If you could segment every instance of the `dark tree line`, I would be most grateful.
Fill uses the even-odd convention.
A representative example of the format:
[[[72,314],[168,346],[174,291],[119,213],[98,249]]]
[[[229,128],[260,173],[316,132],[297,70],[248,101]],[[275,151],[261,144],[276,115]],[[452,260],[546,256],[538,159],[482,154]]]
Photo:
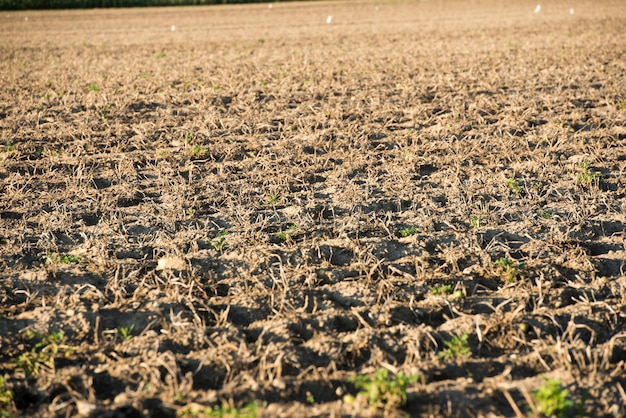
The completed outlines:
[[[123,7],[169,6],[182,5],[203,5],[218,4],[241,3],[250,3],[265,2],[269,0],[0,0],[0,10],[50,9],[98,8]]]

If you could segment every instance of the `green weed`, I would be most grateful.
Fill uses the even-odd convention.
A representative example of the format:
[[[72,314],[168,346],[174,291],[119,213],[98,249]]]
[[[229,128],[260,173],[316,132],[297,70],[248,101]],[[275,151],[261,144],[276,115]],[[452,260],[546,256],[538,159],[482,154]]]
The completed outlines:
[[[13,408],[13,401],[12,399],[13,395],[12,391],[7,388],[5,382],[4,378],[0,375],[0,418],[8,418],[13,416],[12,410]]]
[[[417,229],[415,226],[411,226],[399,230],[399,235],[402,237],[408,237],[416,234],[417,233]]]
[[[548,210],[543,209],[539,209],[538,213],[541,218],[546,220],[551,219],[554,217],[554,213]]]
[[[580,167],[581,171],[577,177],[577,183],[584,187],[590,187],[593,185],[598,186],[600,181],[603,177],[601,173],[597,172],[592,172],[589,163],[583,163]]]
[[[59,253],[52,253],[48,252],[45,258],[48,263],[55,265],[62,264],[66,265],[75,264],[79,263],[81,260],[81,256],[79,255]]]
[[[271,194],[273,195],[268,195],[265,199],[264,203],[267,205],[274,205],[280,202],[281,198],[279,195]]]
[[[621,111],[626,111],[626,99],[624,99],[617,105],[617,109]]]
[[[39,339],[30,352],[21,354],[15,361],[16,366],[24,370],[27,375],[37,375],[43,366],[50,370],[54,370],[55,358],[60,354],[68,357],[76,348],[62,343],[65,337],[64,333],[61,331],[45,335],[39,334],[28,330],[24,335],[28,339]]]
[[[522,272],[524,264],[519,262],[516,262],[507,257],[503,257],[498,259],[494,262],[494,266],[496,267],[500,275],[505,278],[509,282],[514,282],[523,275]]]
[[[470,218],[470,227],[475,228],[479,228],[481,224],[481,217],[478,215],[471,215]]]
[[[90,83],[92,84],[89,84],[88,89],[89,92],[98,92],[100,89],[98,85],[94,83]]]
[[[208,148],[198,144],[193,144],[190,148],[190,155],[195,158],[206,158],[209,154],[209,150]]]
[[[187,208],[185,212],[185,216],[188,220],[189,219],[193,218],[196,212],[197,211],[193,208]]]
[[[228,247],[227,242],[226,242],[228,234],[229,234],[227,230],[223,230],[218,232],[214,239],[211,241],[211,245],[216,251],[221,252]]]
[[[298,228],[297,225],[293,224],[293,225],[289,226],[287,230],[284,230],[275,234],[275,237],[279,240],[284,242],[290,240],[292,235],[296,232]]]
[[[16,148],[11,142],[6,142],[2,151],[10,155],[14,155],[17,153],[17,149]]]
[[[555,417],[559,418],[564,417],[574,408],[574,403],[568,396],[568,391],[562,388],[560,380],[552,379],[544,379],[544,384],[536,391],[532,392],[532,393],[538,412],[547,417]]]
[[[453,290],[451,285],[443,285],[439,286],[429,286],[429,289],[433,295],[448,295],[452,294]]]
[[[176,416],[180,418],[194,417],[209,418],[207,417],[216,418],[255,418],[259,416],[258,406],[256,402],[251,402],[240,408],[235,408],[225,404],[220,406],[203,408],[195,407],[186,407],[177,412]]]
[[[508,178],[506,182],[507,187],[514,193],[518,195],[522,193],[525,189],[520,185],[518,183],[515,179],[511,178]]]
[[[444,344],[447,348],[438,353],[438,356],[444,360],[444,361],[448,361],[456,358],[470,354],[471,350],[469,346],[468,339],[469,338],[468,334],[464,334],[459,337],[455,335],[449,341],[445,341]]]
[[[408,387],[417,381],[419,375],[406,375],[401,371],[393,378],[389,376],[389,371],[385,369],[380,369],[373,377],[361,375],[349,378],[348,381],[354,384],[361,391],[357,394],[366,399],[369,405],[375,408],[386,409],[393,409],[401,407],[405,405],[408,399],[407,392]]]
[[[134,324],[128,327],[118,327],[117,330],[117,337],[124,341],[130,340],[133,336],[134,326]]]

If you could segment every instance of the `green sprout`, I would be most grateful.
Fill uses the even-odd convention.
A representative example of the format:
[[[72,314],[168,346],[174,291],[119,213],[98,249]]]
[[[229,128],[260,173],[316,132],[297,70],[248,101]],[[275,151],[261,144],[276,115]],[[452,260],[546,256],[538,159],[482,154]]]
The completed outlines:
[[[255,418],[259,416],[258,408],[259,406],[256,402],[251,402],[240,408],[232,407],[226,404],[220,406],[210,407],[204,407],[196,404],[183,408],[175,413],[177,418],[197,417],[234,418]],[[182,395],[181,400],[185,397]]]
[[[481,224],[481,217],[478,215],[471,215],[470,218],[470,227],[473,228],[479,228]]]
[[[559,418],[567,416],[574,406],[574,402],[568,397],[568,391],[562,388],[560,380],[544,379],[544,384],[536,391],[532,392],[533,397],[537,408],[537,412],[547,417],[555,417]]]
[[[48,252],[45,257],[47,262],[54,265],[62,264],[67,265],[74,264],[78,264],[81,260],[81,256],[79,255],[59,253],[52,253]]]
[[[417,229],[415,226],[411,226],[399,230],[399,234],[401,237],[405,237],[405,238],[416,234],[417,233]]]
[[[522,193],[524,189],[521,185],[519,185],[517,181],[513,178],[509,178],[506,182],[507,187],[514,193],[518,195]]]
[[[5,143],[3,151],[4,152],[10,155],[14,155],[17,153],[17,149],[16,148],[11,142],[6,142],[8,143]]]
[[[59,353],[67,357],[75,350],[75,347],[63,344],[62,343],[65,337],[64,333],[61,331],[45,335],[36,333],[28,330],[25,334],[26,339],[39,339],[30,352],[21,354],[15,361],[16,366],[24,370],[28,376],[37,375],[42,367],[47,369],[54,370],[55,364],[55,358]]]
[[[522,270],[525,264],[516,262],[507,257],[503,257],[498,259],[494,263],[494,265],[497,269],[500,275],[504,277],[508,282],[514,282],[518,278],[522,277]]]
[[[450,285],[442,285],[440,286],[429,286],[429,289],[433,295],[448,295],[452,294],[453,290],[452,286]]]
[[[267,205],[274,205],[280,202],[281,198],[279,195],[273,194],[272,195],[268,195],[265,199],[264,203]]]
[[[124,341],[126,341],[130,340],[133,336],[134,327],[134,323],[128,327],[118,327],[117,330],[117,337]]]
[[[626,111],[626,99],[624,99],[617,105],[617,109],[621,111]]]
[[[195,158],[204,158],[208,156],[209,154],[209,150],[208,148],[198,144],[193,144],[190,148],[190,155]]]
[[[13,395],[12,391],[7,388],[4,378],[0,375],[0,418],[8,418],[14,416],[12,412],[13,406],[13,401],[12,399]]]
[[[592,172],[589,163],[583,163],[580,167],[581,171],[577,177],[577,183],[584,187],[590,187],[593,185],[598,186],[600,181],[603,177],[600,172]]]
[[[548,210],[543,209],[539,209],[538,213],[541,218],[546,220],[551,219],[554,217],[554,213]]]
[[[354,384],[361,391],[357,394],[365,399],[371,407],[388,410],[401,407],[405,405],[408,399],[407,388],[416,382],[419,376],[417,375],[406,375],[401,371],[396,374],[393,378],[389,376],[389,371],[385,369],[380,369],[373,377],[360,375],[349,378],[348,381]]]
[[[225,405],[220,406],[212,408],[208,412],[207,417],[223,418],[255,418],[259,415],[258,411],[258,407],[256,403],[252,402],[240,408],[236,408]]]
[[[468,334],[464,334],[459,337],[455,335],[448,341],[443,342],[446,347],[447,348],[438,353],[438,356],[445,361],[449,361],[458,357],[467,355],[471,353],[471,350],[469,346],[468,339],[469,338]]]
[[[291,240],[291,236],[296,232],[298,228],[297,225],[293,224],[293,225],[289,226],[287,230],[282,231],[275,234],[275,237],[281,241],[285,242]]]
[[[227,242],[226,242],[228,234],[229,234],[227,230],[222,230],[217,233],[215,237],[211,242],[212,247],[217,251],[219,252],[223,252],[223,250],[227,248]]]
[[[98,85],[95,83],[91,83],[90,85],[89,83],[88,90],[90,92],[98,92],[100,90]]]

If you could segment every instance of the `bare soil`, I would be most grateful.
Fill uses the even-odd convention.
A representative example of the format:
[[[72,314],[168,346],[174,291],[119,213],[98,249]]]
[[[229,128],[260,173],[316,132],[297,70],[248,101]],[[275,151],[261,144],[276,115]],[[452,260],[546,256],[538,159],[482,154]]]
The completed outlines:
[[[281,3],[265,5],[1,13],[0,18],[0,372],[0,408],[6,416],[198,416],[256,409],[263,416],[510,416],[542,413],[535,392],[549,379],[559,381],[574,405],[563,415],[618,416],[626,415],[626,198],[626,8],[621,0],[548,1],[534,14],[536,1],[434,0],[416,1]],[[382,370],[420,376],[407,390],[408,402],[377,409],[369,406],[352,379]],[[468,353],[446,351],[447,341],[468,334]]]

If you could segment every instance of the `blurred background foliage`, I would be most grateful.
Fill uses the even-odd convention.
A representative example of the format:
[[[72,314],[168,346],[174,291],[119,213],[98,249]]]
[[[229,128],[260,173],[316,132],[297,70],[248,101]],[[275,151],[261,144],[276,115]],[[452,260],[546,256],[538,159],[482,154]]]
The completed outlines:
[[[192,5],[226,4],[239,3],[258,3],[267,2],[267,0],[0,0],[0,10],[15,10],[38,9],[63,9],[86,8],[132,7],[161,6]]]

